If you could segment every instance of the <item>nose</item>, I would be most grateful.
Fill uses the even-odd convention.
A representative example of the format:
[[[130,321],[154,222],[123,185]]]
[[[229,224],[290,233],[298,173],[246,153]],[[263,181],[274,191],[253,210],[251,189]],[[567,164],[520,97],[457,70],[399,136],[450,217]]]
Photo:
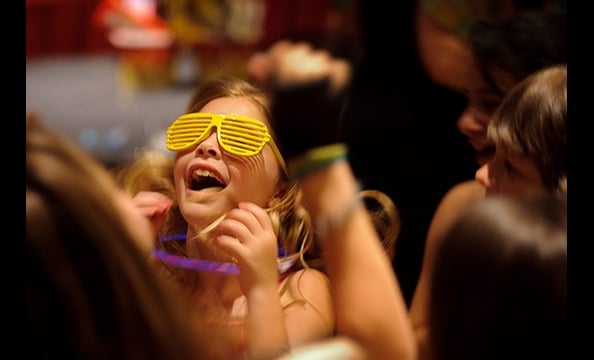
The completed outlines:
[[[475,179],[488,190],[489,189],[493,188],[495,185],[495,181],[490,175],[489,166],[489,162],[487,162],[478,169],[475,174]]]
[[[471,108],[473,107],[467,106],[464,111],[458,119],[457,123],[457,127],[460,132],[469,138],[476,137],[485,132],[486,130],[485,124],[477,118],[478,115],[476,111]]]
[[[208,137],[198,144],[195,152],[197,157],[209,157],[220,158],[221,152],[218,141],[217,136],[216,128],[212,128],[210,133]]]

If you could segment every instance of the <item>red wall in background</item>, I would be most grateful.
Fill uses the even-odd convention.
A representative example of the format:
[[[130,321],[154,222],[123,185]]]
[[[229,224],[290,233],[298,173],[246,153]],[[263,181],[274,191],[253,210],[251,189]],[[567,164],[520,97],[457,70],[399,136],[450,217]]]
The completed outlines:
[[[27,59],[46,56],[72,54],[83,54],[113,51],[102,30],[89,21],[95,9],[100,0],[26,0],[26,51]],[[266,0],[267,8],[264,37],[260,40],[264,45],[286,35],[311,34],[322,30],[327,12],[332,6],[334,0]]]
[[[112,49],[101,30],[91,26],[90,19],[93,12],[100,0],[26,0],[26,52],[27,58],[56,55],[111,51]]]
[[[277,39],[285,35],[308,34],[321,31],[324,25],[325,18],[327,13],[332,7],[333,0],[267,0],[267,14],[265,22],[265,31],[262,42],[268,44]]]

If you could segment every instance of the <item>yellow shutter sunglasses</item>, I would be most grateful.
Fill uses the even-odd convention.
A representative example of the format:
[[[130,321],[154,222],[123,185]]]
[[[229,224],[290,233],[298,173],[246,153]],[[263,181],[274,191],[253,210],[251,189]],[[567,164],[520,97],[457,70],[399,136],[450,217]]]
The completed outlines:
[[[167,129],[166,142],[167,149],[177,152],[192,148],[208,137],[213,126],[217,128],[217,138],[220,145],[225,151],[238,156],[253,156],[261,152],[264,146],[269,143],[284,172],[288,177],[288,171],[285,162],[266,125],[262,121],[243,116],[197,112],[185,114],[177,118]]]

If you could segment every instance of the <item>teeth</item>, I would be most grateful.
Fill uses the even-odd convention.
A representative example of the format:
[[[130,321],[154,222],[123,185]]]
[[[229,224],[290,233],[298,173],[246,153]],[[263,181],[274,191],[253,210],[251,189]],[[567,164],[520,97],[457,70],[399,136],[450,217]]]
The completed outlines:
[[[193,172],[192,176],[194,180],[198,180],[201,177],[211,177],[217,179],[217,181],[222,182],[220,183],[224,182],[215,175],[215,174],[208,170],[204,169],[198,169]]]
[[[213,173],[207,170],[203,169],[198,169],[194,171],[193,175],[194,177],[201,176],[206,176],[215,177]]]

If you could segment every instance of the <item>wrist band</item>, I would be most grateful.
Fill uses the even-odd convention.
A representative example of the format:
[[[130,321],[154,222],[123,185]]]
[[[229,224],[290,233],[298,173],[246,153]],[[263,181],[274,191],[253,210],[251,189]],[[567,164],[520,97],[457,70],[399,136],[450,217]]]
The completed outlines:
[[[306,175],[327,167],[334,162],[346,160],[348,152],[347,146],[342,143],[336,143],[311,149],[299,156],[289,159],[288,166],[291,180],[296,180]]]

